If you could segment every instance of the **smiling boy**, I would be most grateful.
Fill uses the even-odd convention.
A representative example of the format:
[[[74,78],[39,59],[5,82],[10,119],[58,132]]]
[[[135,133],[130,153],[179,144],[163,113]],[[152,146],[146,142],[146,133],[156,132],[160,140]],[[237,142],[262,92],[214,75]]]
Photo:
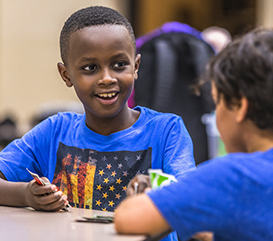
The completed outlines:
[[[58,70],[62,78],[68,87],[73,87],[85,110],[84,115],[67,112],[58,114],[47,119],[28,132],[20,139],[14,141],[0,153],[0,187],[1,191],[0,204],[12,206],[30,206],[38,210],[54,211],[63,208],[68,202],[71,206],[76,207],[108,211],[114,211],[119,203],[125,198],[128,183],[136,174],[146,174],[149,167],[158,168],[179,178],[185,172],[195,167],[191,139],[185,127],[181,118],[173,114],[164,114],[139,106],[133,109],[128,108],[127,101],[133,89],[140,63],[140,55],[136,53],[134,32],[127,19],[115,10],[105,7],[96,6],[82,9],[71,15],[65,23],[61,32],[60,39],[61,56],[63,63],[58,63]],[[40,175],[53,185],[39,186],[33,181],[26,168]],[[61,190],[48,195],[44,195],[55,190]]]
[[[105,25],[80,29],[71,35],[69,41],[69,48],[64,52],[69,52],[69,59],[66,58],[67,53],[62,53],[64,64],[58,62],[58,68],[62,78],[68,87],[74,86],[74,88],[85,109],[87,126],[94,131],[103,135],[108,135],[118,131],[123,130],[133,125],[139,117],[140,112],[135,110],[129,109],[126,103],[132,91],[137,74],[140,62],[140,55],[135,55],[135,51],[132,38],[125,27],[121,25]]]

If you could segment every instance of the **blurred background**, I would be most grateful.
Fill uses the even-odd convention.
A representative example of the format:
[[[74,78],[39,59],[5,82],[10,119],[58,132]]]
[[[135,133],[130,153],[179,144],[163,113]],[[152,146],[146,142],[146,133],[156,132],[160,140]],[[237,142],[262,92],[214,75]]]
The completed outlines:
[[[241,34],[257,26],[272,27],[273,23],[273,0],[145,0],[45,0],[0,0],[0,126],[4,126],[0,131],[0,136],[11,135],[20,136],[30,129],[38,120],[41,112],[45,112],[47,108],[64,109],[66,108],[81,112],[82,108],[72,88],[67,88],[57,72],[57,62],[61,61],[59,51],[59,34],[65,20],[78,9],[92,5],[101,5],[113,8],[125,15],[132,24],[137,38],[144,35],[169,21],[176,21],[187,24],[201,31],[211,26],[217,26],[227,29],[232,36]],[[14,131],[13,124],[17,127]]]

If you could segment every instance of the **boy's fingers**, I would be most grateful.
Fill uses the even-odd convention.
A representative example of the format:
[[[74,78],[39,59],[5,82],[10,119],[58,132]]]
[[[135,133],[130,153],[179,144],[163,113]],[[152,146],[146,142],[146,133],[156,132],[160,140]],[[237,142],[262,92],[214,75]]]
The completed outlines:
[[[129,196],[135,195],[134,194],[134,183],[137,182],[137,177],[135,177],[128,183],[127,188],[126,195]]]
[[[141,175],[136,176],[137,182],[147,183],[148,186],[150,183],[150,179],[149,175],[139,174]]]
[[[47,180],[48,185],[44,186],[42,186],[38,184],[37,184],[35,180],[30,181],[29,185],[30,185],[31,190],[32,194],[37,195],[45,195],[50,193],[55,192],[57,191],[57,187],[49,182],[47,178],[45,181]]]
[[[52,193],[48,195],[38,195],[35,197],[36,201],[39,205],[47,205],[55,202],[61,199],[63,194],[61,191],[57,191],[59,192]]]
[[[135,194],[134,189],[132,185],[131,185],[129,186],[128,186],[126,194],[128,197],[131,196],[133,196]]]
[[[58,211],[66,206],[67,202],[67,196],[62,193],[61,191],[57,191],[57,189],[55,185],[49,184],[45,186],[38,185],[35,181],[36,180],[32,180],[28,185],[27,197],[26,198],[28,204],[32,207],[37,210],[46,211]],[[49,180],[47,179],[43,179],[44,181]]]
[[[61,195],[63,196],[57,201],[53,203],[49,204],[45,206],[46,210],[51,211],[58,211],[62,209],[66,206],[67,202],[67,197],[65,195]]]
[[[48,211],[58,211],[62,209],[66,206],[67,202],[67,198],[64,194],[61,198],[56,201],[55,201],[51,203],[41,205],[43,204],[36,205],[39,206],[35,209],[37,210]]]
[[[129,196],[135,195],[136,193],[140,193],[144,192],[146,188],[151,187],[150,180],[149,176],[147,175],[139,174],[141,175],[138,175],[131,180],[128,185],[126,195]],[[137,183],[137,186],[135,186],[135,183]]]
[[[144,175],[142,174],[137,176],[137,181],[139,185],[138,186],[138,193],[140,193],[144,192],[146,188],[151,187],[150,178],[148,175]]]
[[[47,184],[50,184],[50,181],[47,179],[49,178],[43,177],[40,178]]]
[[[196,234],[192,237],[196,239],[197,239],[201,241],[212,241],[213,239],[213,233],[209,232],[200,232]]]
[[[145,191],[145,189],[149,187],[147,183],[146,182],[143,182],[139,183],[139,188],[138,192],[141,193]]]

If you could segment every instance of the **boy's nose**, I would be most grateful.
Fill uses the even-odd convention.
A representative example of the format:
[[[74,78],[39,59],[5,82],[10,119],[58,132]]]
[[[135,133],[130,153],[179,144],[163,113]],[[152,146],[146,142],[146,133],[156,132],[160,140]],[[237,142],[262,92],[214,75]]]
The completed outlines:
[[[109,85],[117,82],[117,79],[111,75],[110,71],[108,70],[104,70],[106,71],[103,71],[102,75],[98,82],[99,85]]]

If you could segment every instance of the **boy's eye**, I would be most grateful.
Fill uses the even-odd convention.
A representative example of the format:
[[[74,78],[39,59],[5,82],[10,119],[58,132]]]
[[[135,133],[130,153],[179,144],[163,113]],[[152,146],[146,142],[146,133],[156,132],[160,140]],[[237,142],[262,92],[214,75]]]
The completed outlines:
[[[91,71],[93,71],[97,69],[97,66],[94,64],[90,64],[92,65],[89,65],[85,67],[84,66],[84,70]]]
[[[118,61],[120,62],[115,63],[114,67],[117,68],[121,68],[125,66],[126,64],[127,66],[127,62],[123,61]]]

